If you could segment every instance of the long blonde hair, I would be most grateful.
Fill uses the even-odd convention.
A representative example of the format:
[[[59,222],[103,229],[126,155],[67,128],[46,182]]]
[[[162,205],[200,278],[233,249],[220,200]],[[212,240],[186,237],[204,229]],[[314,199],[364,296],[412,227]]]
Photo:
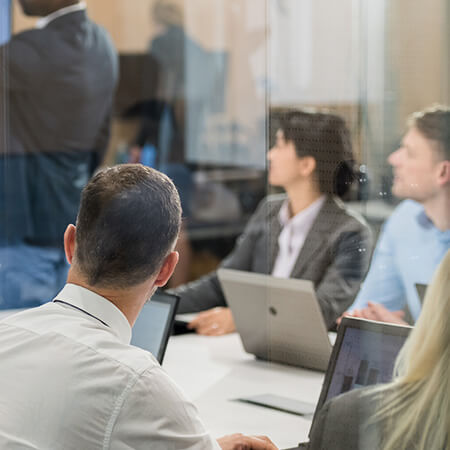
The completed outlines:
[[[398,450],[414,448],[416,450],[437,450],[450,449],[450,275],[450,250],[449,250],[437,270],[426,294],[422,311],[414,329],[407,340],[396,361],[393,382],[376,389],[381,399],[381,407],[371,422],[377,422],[381,424],[380,430],[383,434],[380,447],[384,450]]]

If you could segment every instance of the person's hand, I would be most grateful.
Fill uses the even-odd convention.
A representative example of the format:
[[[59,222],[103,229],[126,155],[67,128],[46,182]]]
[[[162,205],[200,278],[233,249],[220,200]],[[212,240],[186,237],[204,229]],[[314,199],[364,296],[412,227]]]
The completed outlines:
[[[345,311],[336,321],[336,325],[339,327],[343,318],[346,317],[354,317],[352,311]]]
[[[246,436],[238,433],[238,434],[229,435],[218,439],[216,439],[222,450],[277,450],[277,448],[269,438],[265,436]]]
[[[235,331],[235,326],[233,317],[230,308],[218,307],[200,313],[186,326],[190,329],[194,329],[199,334],[211,336],[217,336],[227,334]]]
[[[405,312],[401,310],[395,311],[390,311],[381,304],[372,302],[368,302],[368,306],[365,308],[355,310],[344,314],[345,316],[354,317],[364,318],[365,319],[403,325],[408,325],[403,319]]]

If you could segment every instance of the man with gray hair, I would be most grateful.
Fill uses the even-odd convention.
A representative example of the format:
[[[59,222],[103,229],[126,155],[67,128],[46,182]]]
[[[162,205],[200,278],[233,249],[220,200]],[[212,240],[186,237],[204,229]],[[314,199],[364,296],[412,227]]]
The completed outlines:
[[[2,363],[2,381],[0,385],[0,447],[28,449],[216,449],[275,449],[267,437],[249,437],[238,434],[214,440],[206,431],[193,404],[188,401],[150,353],[130,345],[131,329],[141,309],[157,288],[163,286],[172,274],[178,260],[178,254],[173,249],[180,229],[181,211],[179,197],[175,187],[168,177],[153,169],[139,165],[121,165],[99,172],[83,190],[76,226],[68,225],[64,237],[65,253],[71,266],[66,285],[52,302],[9,317],[0,323],[0,359]]]

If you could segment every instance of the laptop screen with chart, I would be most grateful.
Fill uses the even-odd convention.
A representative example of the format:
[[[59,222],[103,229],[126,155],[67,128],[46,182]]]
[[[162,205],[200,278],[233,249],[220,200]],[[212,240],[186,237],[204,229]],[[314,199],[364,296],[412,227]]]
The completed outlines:
[[[412,328],[408,326],[401,326],[351,318],[344,318],[339,328],[337,337],[316,411],[328,400],[336,396],[353,389],[379,383],[389,382],[392,378],[395,361],[400,350],[404,344]]]

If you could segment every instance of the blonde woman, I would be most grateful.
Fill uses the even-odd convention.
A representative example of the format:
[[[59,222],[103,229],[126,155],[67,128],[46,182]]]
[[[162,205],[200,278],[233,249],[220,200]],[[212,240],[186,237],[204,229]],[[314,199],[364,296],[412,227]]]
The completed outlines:
[[[450,450],[450,327],[448,323],[450,316],[450,250],[437,270],[427,292],[422,312],[412,332],[401,351],[396,362],[394,379],[390,384],[356,390],[338,397],[325,404],[314,425],[311,435],[310,449],[331,449],[436,450]]]

